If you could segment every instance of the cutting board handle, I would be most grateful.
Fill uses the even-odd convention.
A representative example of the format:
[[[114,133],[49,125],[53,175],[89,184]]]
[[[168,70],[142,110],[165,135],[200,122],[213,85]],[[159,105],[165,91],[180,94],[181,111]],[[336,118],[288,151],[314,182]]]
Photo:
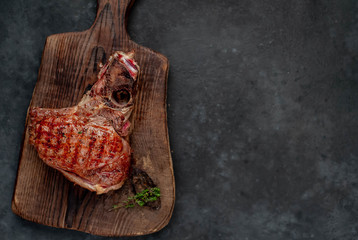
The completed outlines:
[[[113,26],[116,33],[114,37],[122,41],[124,40],[128,40],[129,38],[126,28],[127,24],[127,18],[130,7],[134,4],[134,0],[98,0],[97,9],[97,15],[92,27],[95,27],[96,25],[107,26]],[[101,21],[100,25],[97,21]]]

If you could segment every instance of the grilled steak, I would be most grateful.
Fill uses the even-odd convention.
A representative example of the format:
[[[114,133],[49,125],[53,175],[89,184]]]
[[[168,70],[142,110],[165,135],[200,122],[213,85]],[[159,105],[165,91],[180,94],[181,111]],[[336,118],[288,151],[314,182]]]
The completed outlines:
[[[131,159],[131,149],[127,141],[130,124],[129,118],[133,109],[139,68],[132,58],[134,53],[126,54],[122,52],[115,52],[101,69],[98,75],[98,80],[84,96],[77,106],[59,109],[33,108],[29,110],[30,121],[29,126],[30,143],[34,146],[42,160],[48,165],[60,171],[66,178],[82,187],[100,194],[120,188],[128,176]]]

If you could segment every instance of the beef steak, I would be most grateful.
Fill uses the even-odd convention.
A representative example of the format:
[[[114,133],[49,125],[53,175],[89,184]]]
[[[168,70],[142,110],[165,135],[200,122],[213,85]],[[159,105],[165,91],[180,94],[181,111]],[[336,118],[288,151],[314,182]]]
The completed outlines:
[[[84,96],[77,106],[59,109],[38,108],[36,107],[29,110],[30,121],[29,126],[30,143],[34,146],[40,157],[47,165],[60,171],[66,178],[82,187],[100,194],[120,188],[128,177],[131,160],[131,148],[127,141],[130,124],[129,120],[134,104],[134,97],[136,93],[137,79],[139,68],[133,59],[133,53],[126,54],[118,51],[111,56],[106,64],[102,66],[98,75],[98,80]]]

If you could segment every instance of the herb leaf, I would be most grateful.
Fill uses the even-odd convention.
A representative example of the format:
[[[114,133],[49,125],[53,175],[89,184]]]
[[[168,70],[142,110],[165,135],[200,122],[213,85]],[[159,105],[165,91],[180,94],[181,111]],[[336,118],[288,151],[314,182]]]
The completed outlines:
[[[132,208],[136,206],[136,205],[141,207],[146,205],[149,202],[153,202],[157,201],[160,196],[160,189],[156,187],[152,188],[146,189],[136,194],[137,195],[127,197],[127,200],[117,204],[113,206],[110,210],[114,210],[122,207],[127,208]]]

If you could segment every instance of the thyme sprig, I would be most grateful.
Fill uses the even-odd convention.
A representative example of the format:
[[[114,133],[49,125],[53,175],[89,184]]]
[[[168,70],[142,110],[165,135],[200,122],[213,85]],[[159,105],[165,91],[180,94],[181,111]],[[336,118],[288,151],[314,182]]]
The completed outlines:
[[[152,188],[146,189],[140,192],[133,196],[129,196],[126,201],[124,201],[118,204],[114,205],[113,206],[111,210],[114,210],[122,207],[127,208],[132,208],[136,206],[136,205],[141,207],[146,205],[147,203],[151,202],[155,202],[160,196],[160,189],[156,187]]]

